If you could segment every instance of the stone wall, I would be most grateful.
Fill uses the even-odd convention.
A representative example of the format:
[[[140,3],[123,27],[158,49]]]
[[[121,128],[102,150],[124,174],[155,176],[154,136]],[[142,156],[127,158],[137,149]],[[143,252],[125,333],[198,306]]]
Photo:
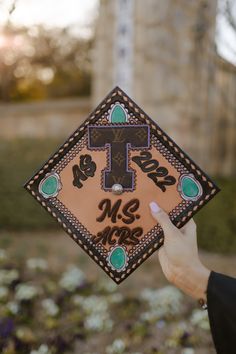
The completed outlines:
[[[65,99],[63,100],[33,103],[5,104],[0,105],[0,139],[29,138],[60,137],[68,137],[87,117],[91,110],[90,99]]]
[[[212,111],[212,115],[214,115],[214,124],[212,133],[213,141],[211,154],[213,162],[212,168],[214,172],[224,176],[232,175],[236,176],[236,67],[220,58],[216,56],[216,65],[217,69],[215,75],[215,91],[211,101]]]
[[[180,145],[203,166],[206,166],[208,155],[208,148],[205,137],[207,133],[209,116],[207,109],[208,105],[208,93],[211,87],[209,64],[214,54],[214,46],[213,42],[216,8],[216,1],[184,1],[154,1],[150,0],[145,3],[146,12],[144,10],[142,1],[137,1],[136,18],[136,44],[134,83],[134,97],[139,103],[159,124]],[[206,150],[206,154],[201,154],[202,149]]]
[[[101,101],[108,92],[108,91],[112,89],[114,85],[113,79],[114,59],[113,53],[114,47],[115,20],[115,1],[100,0],[99,20],[97,21],[96,28],[94,45],[93,58],[93,68],[94,66],[93,75],[93,104],[96,105]]]
[[[167,0],[163,1],[149,0],[135,0],[134,17],[133,69],[132,98],[203,168],[210,173],[219,174],[230,174],[235,173],[234,161],[236,132],[235,125],[235,68],[230,64],[221,62],[215,50],[215,25],[217,0],[201,0],[197,1],[181,0]],[[98,102],[116,84],[113,80],[114,64],[114,55],[115,1],[101,0],[100,5],[100,15],[98,19],[94,55],[94,79],[93,102]],[[224,167],[220,166],[223,157]]]

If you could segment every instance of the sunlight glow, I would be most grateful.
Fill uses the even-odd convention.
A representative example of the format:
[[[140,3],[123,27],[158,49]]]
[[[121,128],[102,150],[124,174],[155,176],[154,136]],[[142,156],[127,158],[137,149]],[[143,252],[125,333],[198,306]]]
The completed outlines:
[[[57,27],[76,26],[81,28],[88,27],[96,14],[98,6],[98,0],[88,0],[90,1],[79,0],[18,0],[16,8],[11,17],[11,22],[17,25],[30,26],[41,24],[47,27]],[[0,3],[0,25],[4,25],[7,20],[7,9],[9,10],[9,0],[2,0]]]
[[[92,30],[90,25],[97,15],[99,6],[99,0],[88,0],[90,1],[81,0],[18,0],[15,11],[12,14],[10,19],[13,24],[20,25],[33,28],[37,25],[43,25],[47,27],[72,27],[75,34],[87,37],[92,36]],[[221,55],[228,60],[236,64],[236,44],[235,35],[221,14],[217,15],[217,28],[216,41],[218,50]],[[12,4],[12,0],[0,0],[0,27],[6,24],[9,18],[9,10]],[[7,39],[2,35],[0,38],[0,49],[8,45]],[[223,5],[224,0],[218,0],[219,7]],[[236,17],[236,5],[234,8],[234,14]]]

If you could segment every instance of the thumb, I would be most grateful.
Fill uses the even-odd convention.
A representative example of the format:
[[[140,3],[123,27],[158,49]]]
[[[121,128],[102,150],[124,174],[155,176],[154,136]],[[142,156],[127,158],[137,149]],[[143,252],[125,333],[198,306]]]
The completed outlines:
[[[167,213],[162,209],[159,206],[156,202],[151,202],[149,205],[151,212],[152,216],[156,219],[161,226],[164,232],[165,237],[171,237],[175,235],[177,230],[179,231],[172,223]]]

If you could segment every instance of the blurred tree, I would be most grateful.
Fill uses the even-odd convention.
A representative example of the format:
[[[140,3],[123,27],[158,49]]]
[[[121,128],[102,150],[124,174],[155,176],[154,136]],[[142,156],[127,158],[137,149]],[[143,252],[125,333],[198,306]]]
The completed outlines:
[[[73,35],[70,28],[62,29],[57,28],[51,29],[46,29],[41,26],[37,26],[30,28],[17,28],[8,23],[0,37],[0,100],[4,101],[17,100],[26,100],[50,98],[70,96],[82,96],[90,94],[91,82],[91,76],[90,53],[92,45],[92,39],[83,38]]]

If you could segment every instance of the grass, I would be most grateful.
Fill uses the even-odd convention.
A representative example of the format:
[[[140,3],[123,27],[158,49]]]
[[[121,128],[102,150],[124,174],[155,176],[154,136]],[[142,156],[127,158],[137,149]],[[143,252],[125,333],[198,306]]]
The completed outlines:
[[[0,141],[0,198],[1,202],[0,217],[0,228],[3,230],[15,230],[19,231],[30,230],[43,230],[58,229],[58,225],[52,218],[23,188],[23,184],[32,174],[57,148],[63,141],[42,139],[37,140],[33,139],[22,139],[9,142],[5,141]],[[196,215],[195,220],[198,226],[198,233],[199,245],[204,249],[216,252],[225,252],[232,253],[236,251],[236,177],[224,179],[217,178],[215,179],[222,191],[205,207]]]
[[[0,146],[0,159],[1,163],[0,178],[0,198],[1,202],[0,219],[1,228],[9,230],[46,229],[56,227],[56,223],[38,204],[24,189],[23,185],[26,181],[44,162],[58,146],[60,142],[53,140],[43,140],[25,139],[8,142],[6,141],[1,141]]]
[[[204,249],[219,252],[223,252],[234,253],[236,250],[236,178],[220,179],[216,179],[217,184],[221,188],[221,192],[204,208],[196,215],[195,220],[198,226],[198,237],[200,246]]]

